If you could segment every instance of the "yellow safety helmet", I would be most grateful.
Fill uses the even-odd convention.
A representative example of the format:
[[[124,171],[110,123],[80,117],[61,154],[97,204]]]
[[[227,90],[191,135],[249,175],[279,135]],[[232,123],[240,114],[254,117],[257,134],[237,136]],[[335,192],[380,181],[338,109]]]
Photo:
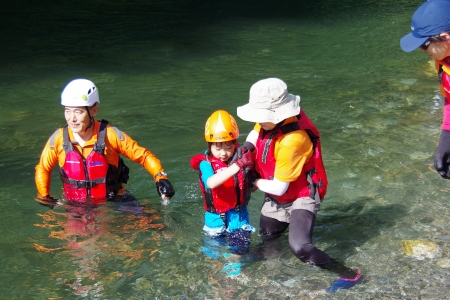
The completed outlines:
[[[233,116],[227,112],[223,110],[217,110],[209,117],[205,125],[205,140],[208,142],[223,142],[230,141],[238,139],[239,135],[239,131],[237,123]]]

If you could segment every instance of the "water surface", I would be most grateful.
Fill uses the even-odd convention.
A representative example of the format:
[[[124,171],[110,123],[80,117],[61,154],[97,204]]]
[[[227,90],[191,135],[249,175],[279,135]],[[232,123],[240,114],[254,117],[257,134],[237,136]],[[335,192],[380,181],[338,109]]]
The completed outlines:
[[[402,53],[398,39],[408,32],[410,17],[421,1],[348,1],[339,2],[262,1],[210,3],[196,1],[98,1],[90,2],[8,1],[0,5],[1,40],[0,57],[0,98],[2,104],[0,158],[2,229],[0,252],[3,271],[0,277],[2,299],[61,299],[78,297],[108,299],[245,299],[325,298],[346,299],[435,299],[448,297],[449,225],[448,183],[433,172],[432,161],[440,131],[442,104],[432,66],[423,53]],[[248,102],[248,89],[256,80],[273,76],[285,80],[291,92],[302,96],[301,105],[322,133],[324,158],[330,182],[327,196],[317,219],[314,237],[317,246],[349,266],[360,268],[366,279],[363,284],[330,296],[324,291],[335,278],[332,274],[302,263],[290,253],[286,235],[275,244],[262,245],[257,233],[252,236],[252,253],[257,260],[247,262],[239,277],[229,278],[221,271],[226,261],[205,256],[199,249],[205,242],[202,233],[203,206],[197,184],[197,175],[189,166],[189,157],[204,150],[203,130],[206,119],[214,110],[224,109],[235,115],[236,107]],[[46,140],[64,121],[59,96],[64,85],[77,76],[94,80],[100,91],[100,116],[126,132],[160,158],[176,190],[176,195],[168,206],[161,205],[150,176],[139,166],[129,162],[132,178],[128,187],[141,206],[124,206],[114,203],[86,211],[78,211],[66,205],[51,210],[35,202],[34,169]],[[438,247],[408,256],[401,241],[422,240]],[[257,228],[262,195],[258,192],[253,195],[249,208],[252,222]],[[243,141],[253,125],[238,119]],[[51,191],[55,196],[61,194],[61,185],[55,174]]]

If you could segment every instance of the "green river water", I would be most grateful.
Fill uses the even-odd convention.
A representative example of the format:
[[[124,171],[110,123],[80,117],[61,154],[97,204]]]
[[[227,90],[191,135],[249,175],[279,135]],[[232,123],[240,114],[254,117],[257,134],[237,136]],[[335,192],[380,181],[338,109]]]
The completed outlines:
[[[286,1],[46,1],[2,1],[0,5],[0,104],[0,162],[1,254],[0,299],[415,299],[449,299],[450,206],[448,199],[450,185],[433,170],[433,156],[439,137],[443,103],[432,66],[426,55],[420,52],[404,53],[399,46],[399,39],[410,29],[410,17],[421,1],[352,0]],[[329,180],[328,194],[317,217],[314,239],[317,246],[349,266],[359,268],[365,276],[364,282],[350,289],[328,294],[324,291],[336,277],[332,273],[302,263],[290,253],[286,234],[274,245],[262,245],[257,233],[253,234],[251,251],[257,259],[247,262],[238,277],[226,277],[222,270],[226,259],[213,260],[199,251],[203,243],[203,205],[197,182],[198,175],[189,166],[189,158],[207,147],[203,137],[204,122],[214,110],[224,109],[236,116],[236,107],[248,102],[248,90],[255,81],[267,77],[279,77],[287,83],[291,93],[302,95],[301,106],[321,131],[323,152]],[[177,193],[168,206],[161,205],[152,180],[143,168],[128,161],[132,176],[128,188],[139,201],[142,212],[125,212],[112,203],[84,213],[81,221],[73,218],[66,205],[50,209],[35,202],[34,170],[45,142],[54,131],[65,124],[59,97],[63,87],[71,78],[88,78],[95,82],[100,92],[99,118],[105,118],[156,154],[162,162]],[[250,219],[257,228],[263,193],[255,192],[249,205]],[[253,125],[238,119],[242,142]],[[55,171],[51,194],[61,195],[61,184]]]

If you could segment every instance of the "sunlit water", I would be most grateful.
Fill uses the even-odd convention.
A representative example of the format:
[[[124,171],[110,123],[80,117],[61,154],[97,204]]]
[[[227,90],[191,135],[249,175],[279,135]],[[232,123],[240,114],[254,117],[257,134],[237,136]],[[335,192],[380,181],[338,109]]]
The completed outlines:
[[[439,135],[442,111],[433,68],[423,53],[402,53],[397,42],[408,30],[411,15],[421,1],[353,1],[334,1],[230,2],[179,1],[141,2],[44,2],[18,1],[0,5],[0,64],[0,99],[2,106],[0,122],[0,159],[1,255],[0,294],[2,299],[62,299],[78,297],[108,299],[284,299],[288,298],[305,299],[427,299],[448,298],[450,286],[448,279],[450,227],[448,184],[432,170],[433,155]],[[205,120],[215,109],[225,109],[235,115],[236,107],[247,102],[249,87],[258,80],[270,76],[279,77],[286,81],[291,92],[302,96],[301,105],[322,132],[324,158],[330,182],[327,196],[318,215],[314,236],[316,245],[349,266],[359,268],[366,278],[363,283],[351,289],[328,295],[325,290],[335,278],[333,274],[302,263],[290,253],[286,235],[275,243],[262,245],[257,233],[252,235],[252,259],[248,258],[239,276],[230,279],[222,271],[226,258],[214,260],[199,251],[206,242],[202,233],[203,205],[197,183],[197,175],[189,166],[189,157],[204,150],[203,129]],[[64,85],[74,77],[88,77],[98,85],[101,100],[99,117],[107,119],[155,153],[162,161],[177,193],[168,206],[162,206],[150,176],[140,167],[128,161],[132,175],[128,188],[139,201],[140,206],[124,206],[114,203],[85,211],[65,205],[50,209],[35,202],[34,169],[47,138],[64,123],[59,96]],[[256,192],[250,203],[251,222],[258,227],[262,193]],[[243,141],[253,125],[238,119]],[[56,196],[61,193],[61,185],[55,174],[51,191]]]

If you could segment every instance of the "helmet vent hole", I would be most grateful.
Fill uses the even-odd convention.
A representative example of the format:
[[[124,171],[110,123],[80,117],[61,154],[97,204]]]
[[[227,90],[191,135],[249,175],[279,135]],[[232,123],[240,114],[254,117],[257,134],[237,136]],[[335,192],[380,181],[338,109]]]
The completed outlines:
[[[95,91],[96,89],[95,85],[94,87],[93,87],[90,89],[89,89],[87,94],[89,95]]]

